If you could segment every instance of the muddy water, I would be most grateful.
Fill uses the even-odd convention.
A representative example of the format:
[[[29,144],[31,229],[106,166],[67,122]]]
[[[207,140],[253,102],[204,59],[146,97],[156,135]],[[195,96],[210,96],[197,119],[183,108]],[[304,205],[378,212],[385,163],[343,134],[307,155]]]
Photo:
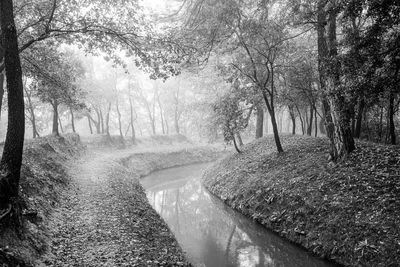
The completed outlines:
[[[314,257],[303,250],[276,235],[230,208],[217,198],[211,195],[201,184],[200,180],[202,172],[208,164],[199,164],[182,167],[169,169],[153,173],[143,179],[142,183],[146,190],[149,201],[152,205],[168,224],[181,246],[187,253],[189,260],[197,266],[213,266],[217,267],[230,266],[279,266],[298,267],[334,266]]]

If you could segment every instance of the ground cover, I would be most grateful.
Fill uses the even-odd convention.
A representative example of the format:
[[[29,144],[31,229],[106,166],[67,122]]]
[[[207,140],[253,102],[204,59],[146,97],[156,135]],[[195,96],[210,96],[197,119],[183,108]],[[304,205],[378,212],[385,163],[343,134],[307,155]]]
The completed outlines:
[[[233,154],[207,170],[204,176],[204,184],[214,194],[222,199],[229,205],[283,236],[320,256],[348,266],[397,266],[400,261],[400,190],[400,150],[398,146],[388,146],[358,141],[356,151],[343,162],[335,165],[328,161],[329,142],[324,138],[313,138],[297,136],[283,136],[283,143],[286,153],[276,154],[272,137],[260,139],[244,147],[242,154]]]

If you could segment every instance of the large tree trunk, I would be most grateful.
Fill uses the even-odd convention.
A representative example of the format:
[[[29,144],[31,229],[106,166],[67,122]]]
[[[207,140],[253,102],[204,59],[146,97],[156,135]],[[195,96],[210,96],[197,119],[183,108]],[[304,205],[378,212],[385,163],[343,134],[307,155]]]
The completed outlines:
[[[325,129],[327,137],[330,139],[331,149],[331,155],[335,149],[334,144],[334,127],[329,104],[326,95],[327,91],[326,84],[327,75],[326,70],[327,66],[326,65],[329,55],[328,47],[326,37],[326,33],[325,26],[327,23],[327,15],[325,10],[326,0],[319,0],[317,9],[317,26],[318,60],[318,67],[320,86],[323,95],[322,98],[322,102],[324,117]]]
[[[257,112],[256,129],[256,139],[264,137],[263,136],[263,131],[264,115],[264,111],[261,105],[260,104],[257,108]]]
[[[59,119],[58,109],[58,105],[57,101],[55,101],[52,103],[53,111],[53,119],[52,130],[52,134],[56,136],[59,136],[59,131],[58,127]]]
[[[74,114],[72,108],[70,108],[71,120],[71,124],[73,133],[76,133],[75,125]]]
[[[334,144],[332,154],[333,160],[337,161],[345,157],[355,149],[355,146],[350,123],[351,117],[351,113],[345,97],[339,93],[337,89],[340,85],[340,72],[338,63],[336,59],[337,55],[336,19],[337,16],[336,11],[331,10],[328,17],[328,24],[327,22],[328,33],[327,44],[328,44],[330,72],[327,78],[326,88],[329,93],[329,101],[331,112],[332,121],[334,126],[333,143]]]
[[[23,90],[22,72],[18,49],[18,43],[16,29],[13,14],[13,0],[0,0],[0,11],[2,47],[5,51],[4,61],[6,74],[8,95],[8,126],[2,158],[0,164],[0,212],[6,208],[9,212],[12,208],[16,211],[8,214],[14,214],[14,219],[9,222],[10,225],[18,225],[20,212],[19,206],[17,201],[18,197],[20,174],[22,159],[24,141],[25,125],[25,116]]]

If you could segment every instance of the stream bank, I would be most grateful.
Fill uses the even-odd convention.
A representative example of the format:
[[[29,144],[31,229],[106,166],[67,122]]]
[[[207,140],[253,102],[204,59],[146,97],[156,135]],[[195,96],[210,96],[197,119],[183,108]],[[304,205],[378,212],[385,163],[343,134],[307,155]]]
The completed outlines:
[[[202,147],[173,147],[165,146],[157,148],[158,153],[151,149],[144,149],[136,148],[131,150],[97,151],[91,151],[79,161],[70,165],[68,173],[73,177],[71,191],[66,191],[60,205],[53,214],[51,222],[52,226],[52,251],[47,260],[48,266],[191,266],[182,250],[166,224],[148,202],[144,191],[139,182],[140,177],[158,169],[198,162],[214,160],[218,157],[218,151]]]
[[[346,266],[398,266],[400,259],[400,181],[400,151],[398,146],[388,146],[362,142],[357,142],[357,149],[344,162],[334,165],[329,162],[329,142],[324,138],[316,138],[297,136],[283,136],[282,141],[285,151],[282,155],[276,153],[273,137],[269,136],[255,141],[245,146],[242,154],[232,154],[207,170],[203,178],[205,186],[214,194],[230,206],[275,232],[321,257],[331,260]]]
[[[23,225],[18,234],[13,230],[0,227],[0,266],[144,266],[189,266],[184,254],[165,223],[151,207],[138,180],[142,176],[157,169],[191,163],[214,160],[219,156],[220,150],[216,148],[196,147],[186,142],[182,144],[171,138],[166,143],[164,139],[151,146],[152,139],[142,145],[130,147],[126,149],[104,148],[99,146],[97,150],[88,151],[82,143],[78,135],[68,135],[63,137],[50,136],[27,141],[24,150],[24,158],[21,173],[21,202],[24,214]]]

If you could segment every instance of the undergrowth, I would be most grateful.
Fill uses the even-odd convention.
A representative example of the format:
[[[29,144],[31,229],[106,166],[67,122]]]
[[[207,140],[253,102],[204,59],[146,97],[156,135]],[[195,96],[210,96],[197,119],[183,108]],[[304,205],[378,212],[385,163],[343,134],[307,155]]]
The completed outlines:
[[[398,146],[388,146],[362,142],[357,142],[357,148],[344,162],[334,165],[328,161],[329,144],[326,139],[295,136],[283,136],[283,143],[285,153],[276,154],[272,136],[258,140],[244,147],[242,154],[235,154],[226,158],[205,173],[204,182],[207,188],[222,199],[229,205],[283,236],[320,256],[348,266],[398,266],[400,259],[400,188],[400,151]]]

